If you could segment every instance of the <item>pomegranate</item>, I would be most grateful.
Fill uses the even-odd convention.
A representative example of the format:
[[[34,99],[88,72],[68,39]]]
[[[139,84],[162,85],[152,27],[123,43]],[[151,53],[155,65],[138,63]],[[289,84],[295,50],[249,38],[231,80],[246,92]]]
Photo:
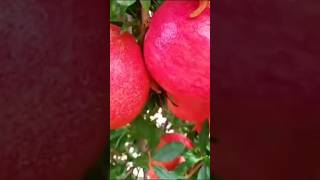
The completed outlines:
[[[158,150],[162,148],[164,145],[174,142],[178,142],[184,145],[185,145],[186,148],[191,149],[193,148],[193,144],[192,144],[191,140],[184,135],[179,133],[171,133],[169,134],[165,134],[165,135],[161,137],[160,141],[157,147]]]
[[[177,133],[170,133],[172,134],[167,134],[161,137],[160,141],[157,147],[158,151],[160,149],[167,144],[169,144],[173,142],[178,142],[183,144],[188,149],[192,149],[193,147],[193,145],[190,139],[185,136],[185,135]],[[152,160],[151,163],[151,167],[149,170],[149,176],[152,177],[157,177],[152,168],[152,166],[156,166],[164,167],[165,168],[169,171],[174,170],[176,167],[184,162],[185,162],[185,158],[182,156],[180,156],[168,162],[163,162]]]
[[[121,33],[120,28],[116,26],[111,24],[110,27],[110,128],[113,129],[120,128],[129,123],[140,113],[145,104],[147,100],[150,87],[148,75],[144,65],[143,58],[140,48],[136,42],[133,36],[128,33]]]
[[[167,97],[167,105],[170,110],[173,114],[181,119],[186,120],[188,120],[195,123],[195,127],[194,129],[198,132],[202,131],[202,126],[205,121],[210,113],[210,108],[208,102],[203,102],[197,101],[189,102],[191,101],[181,99],[177,101],[178,98],[172,98],[174,99],[174,103],[169,99]]]
[[[89,168],[99,157],[105,146],[107,133],[105,117],[107,80],[105,67],[107,66],[104,43],[105,33],[100,30],[106,20],[102,17],[104,3],[97,1],[52,1],[34,0],[30,1],[12,0],[0,0],[0,114],[0,180],[81,180]]]
[[[149,175],[149,179],[152,180],[158,180],[159,178],[155,172],[152,167],[148,170],[147,174]]]
[[[193,0],[183,0],[179,1],[165,1],[156,12],[152,18],[148,32],[146,33],[144,45],[144,54],[147,67],[155,81],[170,95],[177,106],[172,106],[169,101],[169,109],[178,117],[184,120],[192,122],[196,124],[201,124],[208,118],[210,110],[210,32],[210,11],[208,7],[204,9],[201,7],[197,12],[199,1]],[[204,3],[199,4],[203,7]]]

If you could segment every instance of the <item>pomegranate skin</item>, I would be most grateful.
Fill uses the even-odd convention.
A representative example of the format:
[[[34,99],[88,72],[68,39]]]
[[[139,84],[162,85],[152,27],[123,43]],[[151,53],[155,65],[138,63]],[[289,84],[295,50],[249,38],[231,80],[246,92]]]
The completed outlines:
[[[157,149],[161,149],[164,145],[174,142],[178,142],[183,144],[188,149],[192,149],[193,147],[192,141],[189,138],[182,134],[178,133],[171,133],[169,134],[165,134],[165,135],[161,137],[160,141],[157,147]]]
[[[98,158],[103,151],[107,140],[106,101],[107,80],[106,71],[107,62],[105,60],[106,54],[104,37],[107,35],[101,27],[105,20],[102,15],[104,3],[97,1],[82,1],[68,0],[64,1],[40,0],[0,0],[0,7],[0,148],[0,180],[80,180],[89,168]]]
[[[191,122],[197,125],[202,123],[208,118],[210,111],[210,21],[210,12],[209,8],[205,9],[200,15],[194,18],[189,17],[192,12],[199,7],[199,2],[195,0],[186,1],[165,1],[152,18],[150,26],[145,38],[144,54],[147,67],[150,73],[160,86],[164,89],[172,96],[174,101],[177,106],[173,106],[171,102],[167,100],[169,108],[174,115],[183,120]]]
[[[167,105],[169,109],[175,116],[179,118],[187,121],[192,122],[195,124],[202,124],[208,117],[210,113],[210,102],[204,101],[195,101],[189,102],[191,101],[185,98],[177,98],[173,97],[173,99],[175,104],[173,104],[171,100],[167,98]]]
[[[154,168],[150,169],[148,172],[149,178],[151,180],[158,180],[159,178],[153,169]]]
[[[170,111],[177,117],[181,119],[192,123],[195,125],[194,130],[199,133],[201,132],[202,128],[203,125],[205,121],[210,115],[210,106],[209,102],[204,102],[196,101],[190,102],[190,101],[186,99],[182,99],[178,100],[178,98],[173,98],[175,104],[173,104],[171,100],[167,97],[167,106]]]
[[[146,33],[144,45],[144,54],[147,67],[153,77],[162,88],[164,88],[169,94],[186,98],[191,102],[200,100],[201,101],[209,101],[210,97],[210,12],[209,7],[198,16],[194,18],[189,17],[192,12],[199,7],[199,2],[195,0],[181,0],[179,1],[165,1],[156,12],[152,18],[148,32]]]
[[[120,128],[131,122],[141,111],[145,104],[147,100],[150,87],[149,77],[145,68],[141,51],[133,36],[128,33],[120,34],[120,28],[116,26],[111,24],[110,27],[110,128],[115,129]]]

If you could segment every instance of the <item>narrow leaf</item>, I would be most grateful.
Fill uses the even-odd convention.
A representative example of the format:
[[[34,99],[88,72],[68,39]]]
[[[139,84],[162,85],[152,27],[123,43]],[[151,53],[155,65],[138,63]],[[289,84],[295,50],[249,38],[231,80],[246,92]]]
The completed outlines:
[[[183,144],[175,142],[171,143],[166,145],[157,152],[153,158],[158,161],[165,162],[171,161],[177,157],[182,154],[185,148]]]
[[[148,13],[151,4],[151,0],[140,0],[140,2],[145,11],[147,11]]]
[[[209,167],[204,165],[205,166],[202,166],[198,173],[197,180],[210,180],[210,171]]]
[[[148,145],[152,148],[156,147],[156,146],[159,142],[159,140],[161,136],[162,131],[152,122],[150,120],[146,120],[139,116],[136,120],[131,123],[131,131],[134,137],[135,137],[138,139],[147,139],[148,141]]]
[[[137,1],[135,0],[117,0],[117,3],[124,6],[128,6],[127,7],[135,3]]]
[[[203,126],[201,133],[199,135],[199,146],[201,149],[201,150],[205,152],[206,151],[206,147],[208,143],[209,141],[210,143],[209,134],[208,121],[206,121]]]

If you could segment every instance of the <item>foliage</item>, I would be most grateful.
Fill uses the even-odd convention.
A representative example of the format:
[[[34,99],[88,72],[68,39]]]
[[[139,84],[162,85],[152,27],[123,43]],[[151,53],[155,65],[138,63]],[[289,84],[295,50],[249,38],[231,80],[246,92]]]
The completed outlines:
[[[199,135],[193,130],[194,126],[177,118],[168,111],[165,103],[166,95],[163,91],[160,95],[152,91],[148,102],[141,114],[129,125],[120,129],[110,131],[110,179],[136,179],[139,173],[146,177],[149,167],[150,154],[153,159],[164,161],[168,161],[182,155],[186,160],[173,171],[168,171],[161,167],[154,167],[154,170],[160,179],[196,179],[203,180],[210,179],[210,138],[208,122],[205,123],[202,131]],[[144,35],[147,30],[147,25],[150,17],[157,9],[164,0],[110,0],[110,22],[121,26],[123,31],[127,31],[133,34],[139,44],[143,47],[143,39]],[[194,147],[192,150],[188,150],[178,143],[172,143],[165,146],[158,150],[156,148],[162,135],[171,132],[176,132],[184,134],[193,141]]]

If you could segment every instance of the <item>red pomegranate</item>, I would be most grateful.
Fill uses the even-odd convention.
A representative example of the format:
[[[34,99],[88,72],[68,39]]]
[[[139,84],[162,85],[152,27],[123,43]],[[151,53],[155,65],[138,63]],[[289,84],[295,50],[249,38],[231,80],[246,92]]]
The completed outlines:
[[[192,149],[193,147],[192,141],[189,138],[182,134],[178,133],[171,133],[169,134],[165,134],[165,135],[161,137],[160,141],[157,147],[158,150],[162,148],[164,145],[174,142],[178,142],[184,145],[188,149]]]
[[[152,180],[158,180],[159,178],[155,172],[152,167],[148,170],[147,174],[149,175],[149,179]]]
[[[170,110],[173,114],[181,119],[193,122],[195,125],[195,129],[198,133],[202,130],[202,126],[205,121],[210,113],[210,107],[209,102],[197,101],[190,102],[189,100],[185,100],[177,98],[173,98],[174,100],[174,104],[168,97],[167,99],[167,105]]]
[[[110,24],[110,128],[113,129],[120,128],[129,123],[140,113],[147,100],[150,87],[148,75],[144,65],[142,54],[140,48],[136,42],[133,36],[128,33],[121,33],[120,28],[114,25]]]
[[[187,149],[192,149],[193,147],[193,145],[190,139],[185,136],[185,135],[177,133],[170,133],[172,134],[167,134],[161,137],[160,141],[157,147],[158,151],[160,149],[167,144],[169,144],[173,142],[178,142],[184,144]],[[182,156],[180,156],[168,162],[163,162],[152,160],[151,165],[152,165],[149,171],[149,176],[154,178],[157,177],[152,168],[152,166],[158,166],[166,168],[169,171],[171,171],[175,169],[176,167],[184,162],[185,162],[185,158]]]
[[[183,0],[179,1],[165,1],[157,11],[152,18],[150,26],[145,38],[144,47],[144,54],[147,67],[153,77],[162,88],[166,90],[168,94],[172,97],[174,102],[177,106],[173,106],[168,102],[170,110],[178,117],[184,120],[192,122],[196,124],[201,124],[204,120],[208,118],[210,110],[210,32],[210,12],[209,8],[205,8],[201,13],[197,12],[197,16],[189,17],[198,9],[199,1],[193,0]]]

